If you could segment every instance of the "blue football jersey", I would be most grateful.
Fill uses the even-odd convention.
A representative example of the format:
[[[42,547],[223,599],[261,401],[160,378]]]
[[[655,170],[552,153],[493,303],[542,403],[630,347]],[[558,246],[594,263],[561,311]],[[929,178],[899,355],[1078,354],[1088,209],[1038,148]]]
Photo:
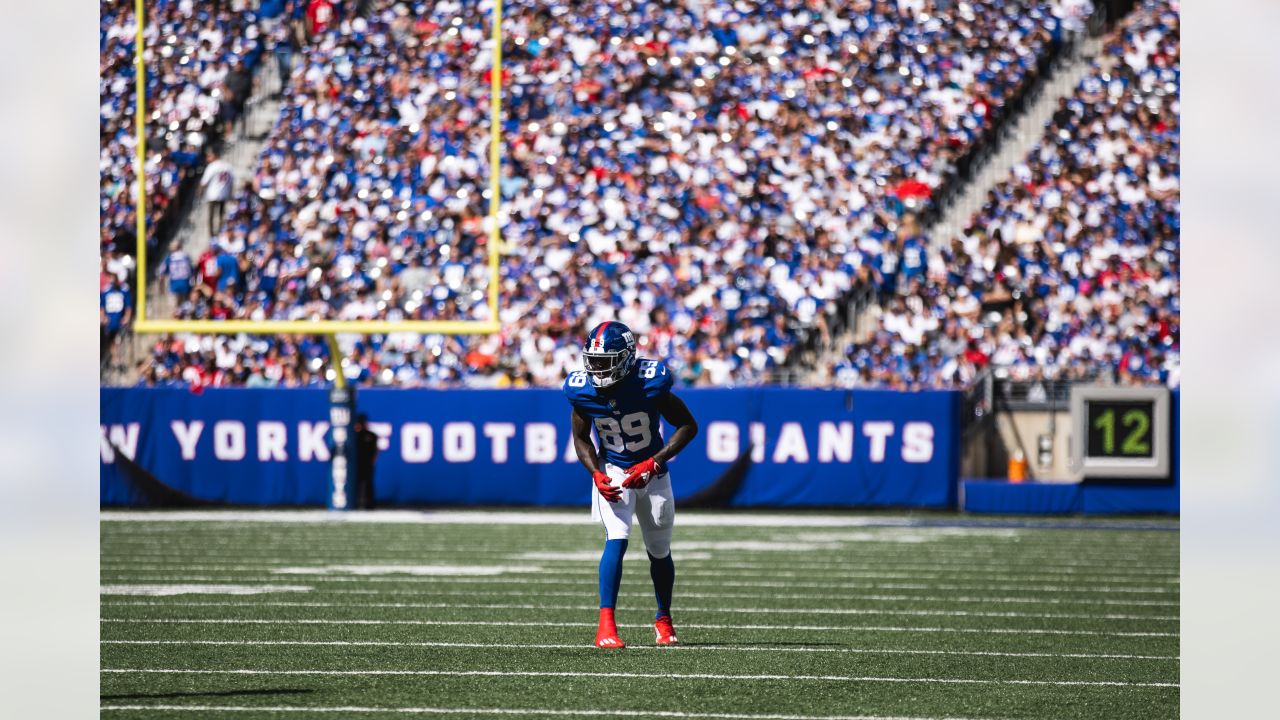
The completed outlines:
[[[674,377],[662,361],[639,359],[630,373],[613,386],[602,389],[592,385],[586,372],[577,370],[569,374],[563,386],[567,398],[580,414],[592,420],[602,449],[604,462],[623,468],[627,468],[652,456],[663,447],[658,403],[671,389]]]

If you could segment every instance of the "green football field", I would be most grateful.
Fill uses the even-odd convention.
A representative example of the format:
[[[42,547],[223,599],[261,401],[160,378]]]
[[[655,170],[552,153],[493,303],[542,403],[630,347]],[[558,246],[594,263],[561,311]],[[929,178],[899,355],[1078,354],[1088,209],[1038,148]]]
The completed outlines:
[[[673,613],[682,647],[654,647],[652,586],[638,529],[628,553],[618,615],[626,650],[595,650],[596,565],[603,534],[583,512],[396,512],[331,516],[322,512],[103,513],[101,528],[101,706],[103,718],[306,717],[539,717],[789,719],[890,718],[1173,718],[1179,707],[1178,521],[972,520],[952,515],[679,513],[674,548],[678,576]]]

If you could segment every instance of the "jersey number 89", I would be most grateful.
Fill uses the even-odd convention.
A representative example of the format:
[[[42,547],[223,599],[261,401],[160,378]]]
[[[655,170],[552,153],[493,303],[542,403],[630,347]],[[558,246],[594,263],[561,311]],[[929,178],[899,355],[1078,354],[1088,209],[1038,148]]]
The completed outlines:
[[[608,449],[615,452],[630,451],[637,451],[648,447],[652,438],[648,413],[641,411],[623,416],[620,421],[609,417],[595,419],[595,424],[601,440]]]
[[[640,362],[641,376],[645,379],[653,379],[659,374],[659,363],[652,360],[645,360]],[[666,375],[666,368],[664,364],[661,368],[661,374]]]

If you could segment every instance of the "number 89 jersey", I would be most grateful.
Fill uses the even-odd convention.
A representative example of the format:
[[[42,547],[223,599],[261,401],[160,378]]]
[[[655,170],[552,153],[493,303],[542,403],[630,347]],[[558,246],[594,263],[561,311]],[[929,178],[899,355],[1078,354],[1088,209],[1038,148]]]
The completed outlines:
[[[673,377],[663,361],[640,359],[625,378],[606,388],[597,388],[590,383],[586,371],[574,371],[568,375],[563,388],[570,403],[581,415],[592,420],[603,451],[603,461],[625,469],[654,455],[663,445],[660,429],[659,401],[672,390]]]

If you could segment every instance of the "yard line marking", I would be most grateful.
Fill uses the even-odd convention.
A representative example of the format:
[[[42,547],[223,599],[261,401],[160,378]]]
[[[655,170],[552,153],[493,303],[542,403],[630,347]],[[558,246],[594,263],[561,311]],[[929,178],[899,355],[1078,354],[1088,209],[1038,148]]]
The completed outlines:
[[[995,549],[988,545],[966,544],[952,537],[946,544],[918,544],[906,549],[898,548],[853,548],[864,551],[855,560],[870,562],[900,558],[910,562],[957,559],[963,562],[999,564],[1011,550],[1013,555],[1007,558],[1011,563],[1032,565],[1041,560],[1068,566],[1086,567],[1103,560],[1128,560],[1141,563],[1143,568],[1178,570],[1181,554],[1146,546],[1117,552],[1101,551],[1093,544],[1067,544],[1039,545],[1027,538],[1020,538],[1016,546]],[[273,549],[279,551],[293,551],[305,556],[314,548],[305,532],[290,528],[288,535],[251,536],[254,542],[227,536],[173,538],[182,549],[207,555],[211,559],[221,559],[220,551],[232,548],[260,549],[264,540],[270,542]],[[510,557],[520,541],[540,538],[532,536],[505,538],[491,543],[480,540],[477,545],[459,551],[458,545],[433,542],[402,543],[394,541],[379,544],[379,552],[417,556],[421,553],[442,554],[466,552]],[[130,528],[128,536],[104,538],[104,547],[135,550],[138,556],[165,559],[174,557],[170,551],[155,551],[154,538],[174,535],[174,530],[168,529],[162,532],[137,532],[142,528]],[[729,551],[723,549],[722,553],[768,558],[777,557],[777,552]],[[545,550],[561,554],[581,554],[583,546],[577,542],[572,546]],[[679,552],[691,551],[678,540],[672,547]],[[821,558],[811,557],[808,562],[831,562]],[[313,535],[317,538],[325,537],[328,528]],[[270,561],[271,556],[249,554]],[[237,532],[252,533],[243,527]],[[696,535],[696,527],[689,532]]]
[[[100,672],[118,674],[208,674],[231,675],[307,675],[330,676],[403,676],[480,677],[545,677],[704,680],[737,680],[760,681],[778,680],[840,682],[869,682],[947,684],[1083,686],[1177,688],[1180,683],[1110,681],[935,678],[906,678],[871,676],[748,674],[681,673],[654,673],[613,671],[601,672],[462,670],[409,670],[387,669],[335,670],[303,669],[267,670],[240,668],[234,669],[103,668]]]
[[[1122,561],[1100,560],[1090,565],[1066,566],[1049,560],[1039,563],[1021,565],[1004,563],[992,564],[954,563],[944,558],[936,562],[838,562],[830,563],[788,562],[785,557],[776,563],[732,562],[714,556],[704,559],[680,552],[674,556],[681,564],[699,568],[763,569],[786,568],[824,572],[835,569],[861,572],[894,571],[924,572],[934,570],[976,575],[997,571],[1022,575],[1019,568],[1027,567],[1027,574],[1049,575],[1069,577],[1117,577],[1165,580],[1180,577],[1180,569],[1160,570],[1145,568],[1121,571],[1098,570],[1100,566]],[[190,557],[144,557],[125,550],[116,555],[105,550],[100,566],[105,569],[118,569],[228,571],[269,571],[287,561],[295,561],[296,556],[284,553],[262,558],[240,558],[241,563],[198,562],[201,558]],[[414,563],[419,556],[394,558],[326,558],[324,562],[334,564],[383,564]],[[425,550],[420,551],[440,561],[470,564],[490,561],[477,553],[458,553],[455,560],[444,554]],[[595,561],[543,560],[538,563],[560,569],[558,564],[598,562],[599,552],[594,550]],[[627,563],[643,564],[645,556],[627,555]],[[509,564],[518,561],[503,557],[502,562]]]
[[[1005,538],[923,535],[912,529],[914,542],[902,542],[905,536],[886,531],[878,536],[890,541],[868,546],[869,533],[857,540],[835,538],[800,541],[791,532],[760,536],[758,529],[693,528],[672,546],[681,551],[704,550],[771,556],[780,552],[799,551],[808,546],[841,545],[850,548],[859,548],[876,557],[895,555],[932,557],[958,554],[958,548],[972,549],[962,559],[969,561],[988,559],[1016,549],[1014,560],[1028,560],[1040,557],[1057,558],[1065,563],[1100,558],[1146,557],[1149,553],[1155,561],[1177,564],[1179,556],[1171,542],[1141,543],[1135,546],[1105,547],[1091,541],[1071,542],[1060,536],[1056,539],[1024,534]],[[151,528],[130,523],[128,530],[119,526],[104,540],[115,546],[132,546],[155,555],[164,555],[147,540],[187,531],[177,541],[196,549],[212,549],[244,542],[241,533],[280,547],[305,549],[312,539],[325,536],[333,531],[333,526],[301,527],[288,525],[270,532],[248,525],[228,525],[215,529],[180,525]],[[506,555],[519,554],[520,542],[546,535],[548,528],[539,528],[519,533],[503,532],[502,526],[488,526],[489,533],[473,548],[481,552]],[[432,534],[410,542],[389,537],[380,550],[388,552],[407,552],[419,547],[426,550],[457,551],[457,547]],[[580,553],[585,546],[580,541],[565,541],[560,545],[544,548],[536,553]],[[342,531],[354,538],[374,537],[389,532],[386,528],[361,528],[349,525]]]
[[[224,706],[202,705],[101,705],[100,710],[213,712],[336,713],[455,714],[478,715],[559,716],[657,717],[719,720],[984,720],[977,718],[840,715],[816,716],[812,715],[721,713],[644,710],[581,710],[565,709],[393,707],[344,706],[332,707],[302,706]]]
[[[1092,585],[1083,588],[1072,585],[1040,585],[973,583],[965,585],[949,583],[872,583],[740,580],[720,580],[718,574],[698,574],[698,579],[715,580],[716,586],[737,587],[766,587],[789,588],[806,587],[820,589],[842,588],[847,589],[871,588],[886,589],[950,590],[972,591],[981,590],[1040,592],[1078,594],[1131,594],[1166,595],[1178,593],[1178,587],[1153,588],[1128,586]],[[581,585],[597,575],[595,570],[585,569],[574,573],[556,571],[556,575],[572,575],[576,577],[531,577],[509,578],[499,576],[480,578],[459,577],[377,576],[338,576],[318,574],[305,576],[308,582],[405,583],[427,582],[434,584],[446,582],[458,583],[511,584],[564,584]],[[210,582],[227,581],[229,577],[173,575],[168,574],[134,578],[132,573],[111,576],[112,582],[126,583],[144,579],[150,582],[186,582],[195,581]],[[243,582],[268,582],[281,580],[280,575],[267,575],[262,577],[234,576],[230,578]],[[689,572],[681,575],[688,581]]]
[[[720,572],[724,570],[755,570],[771,576],[791,577],[818,574],[835,577],[902,579],[956,575],[1003,581],[1028,579],[1047,580],[1133,581],[1153,584],[1180,584],[1180,577],[1175,575],[1137,574],[1105,572],[1072,572],[1028,571],[1024,573],[988,573],[982,570],[969,570],[938,566],[936,571],[919,570],[892,572],[860,569],[836,565],[809,566],[803,563],[780,563],[776,565],[715,561],[712,567],[702,567],[700,561],[681,559],[681,565],[694,565],[682,571],[688,573]],[[126,560],[100,563],[101,569],[146,572],[166,572],[175,570],[230,573],[239,572],[264,572],[305,575],[330,573],[339,568],[382,568],[385,572],[410,572],[415,568],[439,568],[456,566],[434,566],[402,565],[382,560],[368,561],[365,565],[337,564],[309,567],[300,566],[282,567],[278,559],[272,564],[251,565],[241,564],[139,563]],[[510,572],[530,573],[544,571],[540,566],[495,566],[470,565],[475,571],[455,574],[483,575]],[[549,572],[582,572],[582,561],[573,561],[574,565],[567,567],[546,567]],[[443,570],[433,573],[422,570],[412,574],[446,574]],[[542,560],[543,565],[570,561]],[[637,556],[636,562],[642,561],[644,556]],[[357,574],[380,574],[366,571]],[[481,573],[480,568],[492,569]],[[786,567],[792,570],[773,570]],[[752,573],[737,573],[744,576]]]
[[[1130,620],[1179,621],[1179,616],[1132,615],[1128,614],[1046,613],[975,611],[869,609],[861,608],[784,608],[768,607],[758,608],[681,606],[681,612],[729,613],[866,615],[943,616],[1048,619]],[[597,609],[598,605],[565,606],[559,605],[478,603],[361,603],[359,608],[420,609],[474,609],[576,611]],[[107,602],[103,606],[198,607],[295,607],[340,608],[351,607],[350,603],[265,601],[260,602],[211,601],[205,602],[183,601],[165,602],[143,601]]]
[[[1179,601],[1091,599],[1080,600],[1057,598],[987,596],[931,596],[799,593],[795,594],[770,594],[766,597],[773,599],[811,599],[862,600],[878,602],[893,602],[904,601],[947,604],[952,603],[1042,604],[1057,605],[1106,605],[1128,607],[1180,607]],[[480,595],[535,597],[568,597],[585,598],[594,596],[594,592],[518,589],[506,590],[447,590],[431,588],[406,590],[382,589],[329,588],[317,591],[312,595],[408,595],[417,597],[438,595],[474,597]],[[680,598],[715,599],[757,599],[765,596],[759,593],[688,592],[681,590]]]
[[[669,647],[632,645],[628,647],[640,650],[687,652],[692,651],[729,652],[890,654],[921,655],[946,655],[994,657],[1117,659],[1179,661],[1179,656],[1099,653],[1048,653],[878,648],[789,647],[769,646],[715,646],[681,645]],[[292,640],[100,640],[100,644],[125,645],[182,645],[241,646],[313,646],[473,648],[486,649],[580,649],[593,647],[590,643],[568,644],[551,644],[539,643],[529,644],[433,641],[328,641]]]
[[[1104,636],[1113,637],[1180,637],[1179,633],[1169,632],[1098,631],[1057,629],[965,628],[874,626],[770,625],[682,623],[681,628],[735,630],[819,631],[824,632],[854,631],[885,632],[959,633]],[[344,619],[189,618],[184,619],[164,618],[101,618],[100,623],[157,624],[243,624],[288,625],[308,624],[323,625],[378,625],[546,627],[546,622],[516,621],[488,621],[404,619],[400,620]],[[595,622],[557,621],[557,626],[597,627]],[[619,624],[623,627],[652,629],[652,624]]]
[[[544,512],[439,510],[430,511],[384,510],[376,512],[334,512],[325,510],[273,511],[235,511],[225,510],[199,511],[109,510],[100,512],[100,521],[141,523],[180,522],[307,524],[462,524],[485,525],[570,525],[595,526],[586,509],[579,511]],[[680,521],[686,527],[881,527],[944,528],[955,531],[971,530],[985,532],[995,529],[1031,530],[1040,529],[1101,529],[1178,531],[1180,522],[1125,521],[1003,520],[928,521],[907,517],[824,515],[782,515],[763,513],[703,513],[685,510]]]
[[[270,593],[309,593],[313,588],[308,586],[264,584],[260,585],[247,585],[229,584],[211,585],[167,584],[117,585],[100,585],[100,595],[152,596],[161,597],[191,594],[220,595],[254,595]]]
[[[1095,598],[1078,600],[1067,598],[986,596],[927,596],[872,594],[833,594],[811,593],[782,594],[707,592],[680,591],[680,598],[713,599],[759,599],[765,597],[770,599],[845,600],[861,600],[877,602],[899,602],[903,601],[946,604],[961,603],[1076,605],[1104,605],[1126,607],[1179,607],[1180,603],[1176,601],[1142,600]],[[388,589],[326,588],[313,591],[309,596],[339,595],[390,596],[405,595],[416,597],[451,596],[473,597],[480,596],[553,597],[588,598],[594,596],[594,591],[507,589],[448,590],[435,588]]]

